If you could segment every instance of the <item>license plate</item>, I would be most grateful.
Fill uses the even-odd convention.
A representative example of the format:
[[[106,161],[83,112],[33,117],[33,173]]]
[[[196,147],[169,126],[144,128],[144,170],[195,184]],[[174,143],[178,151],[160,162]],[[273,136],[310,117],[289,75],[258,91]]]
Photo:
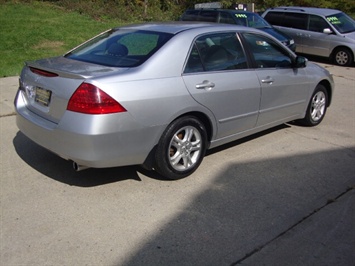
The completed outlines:
[[[44,89],[39,87],[37,87],[36,90],[35,100],[36,102],[41,104],[45,106],[49,106],[50,101],[51,97],[51,91],[49,90]]]

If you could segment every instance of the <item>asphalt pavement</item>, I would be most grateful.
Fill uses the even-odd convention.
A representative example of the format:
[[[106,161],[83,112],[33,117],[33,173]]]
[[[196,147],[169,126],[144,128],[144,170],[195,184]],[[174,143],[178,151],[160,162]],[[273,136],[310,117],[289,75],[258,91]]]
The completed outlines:
[[[18,77],[0,78],[1,174],[1,252],[0,266],[29,265],[276,265],[355,266],[355,68],[343,68],[321,63],[334,74],[336,85],[334,100],[322,124],[313,128],[284,125],[211,151],[195,174],[185,179],[177,181],[164,181],[138,167],[126,167],[107,169],[90,169],[79,172],[72,171],[69,163],[46,151],[29,140],[16,128],[13,101],[18,85]]]

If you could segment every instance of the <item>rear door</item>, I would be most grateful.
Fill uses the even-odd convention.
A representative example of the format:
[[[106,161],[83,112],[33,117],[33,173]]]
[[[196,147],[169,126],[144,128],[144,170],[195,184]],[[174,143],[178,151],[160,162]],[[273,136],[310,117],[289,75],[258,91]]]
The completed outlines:
[[[248,68],[246,57],[235,32],[231,33],[226,33],[210,34],[199,37],[194,44],[188,59],[183,76],[183,79],[189,92],[194,99],[202,105],[211,110],[215,117],[218,124],[217,138],[223,138],[255,127],[257,120],[261,94],[259,81],[255,71]]]

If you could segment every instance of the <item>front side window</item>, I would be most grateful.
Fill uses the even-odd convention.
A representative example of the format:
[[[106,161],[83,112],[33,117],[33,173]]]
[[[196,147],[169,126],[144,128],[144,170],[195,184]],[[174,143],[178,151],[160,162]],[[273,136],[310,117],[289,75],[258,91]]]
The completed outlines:
[[[272,40],[264,36],[256,34],[248,33],[244,33],[243,36],[247,43],[248,47],[252,54],[256,63],[257,68],[288,68],[292,67],[292,57],[287,53],[285,49]]]
[[[134,67],[140,65],[148,59],[168,41],[173,35],[165,33],[136,30],[126,30],[114,29],[101,34],[68,53],[65,57],[76,60],[113,67]]]
[[[237,35],[238,34],[234,33],[226,33],[212,34],[201,36],[194,42],[193,47],[188,58],[184,73],[190,73],[206,71],[219,71],[226,70],[243,69],[248,67],[245,55]]]
[[[309,21],[309,25],[308,29],[311,31],[318,32],[322,33],[325,28],[329,28],[329,26],[327,22],[321,17],[313,15],[310,15]]]

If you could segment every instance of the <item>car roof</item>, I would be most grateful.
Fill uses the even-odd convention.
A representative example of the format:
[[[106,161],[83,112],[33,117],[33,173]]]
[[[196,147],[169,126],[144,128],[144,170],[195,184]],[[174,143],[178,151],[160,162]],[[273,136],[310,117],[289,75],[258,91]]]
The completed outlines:
[[[222,24],[213,23],[207,22],[201,22],[179,21],[173,21],[169,22],[156,22],[137,24],[130,25],[118,27],[115,29],[126,29],[141,30],[161,32],[173,34],[177,34],[181,32],[190,30],[195,29],[204,29],[208,28],[210,30],[219,30],[228,29],[240,30],[245,29],[245,27],[236,25]]]
[[[211,11],[226,12],[235,14],[236,13],[254,14],[258,15],[258,14],[253,12],[241,10],[233,9],[228,9],[212,8],[198,8],[196,9],[188,9],[187,11],[197,10],[200,11]]]
[[[340,10],[323,8],[309,7],[288,6],[281,6],[279,7],[269,9],[272,10],[277,10],[292,11],[296,11],[298,12],[318,15],[327,16],[342,12]]]

